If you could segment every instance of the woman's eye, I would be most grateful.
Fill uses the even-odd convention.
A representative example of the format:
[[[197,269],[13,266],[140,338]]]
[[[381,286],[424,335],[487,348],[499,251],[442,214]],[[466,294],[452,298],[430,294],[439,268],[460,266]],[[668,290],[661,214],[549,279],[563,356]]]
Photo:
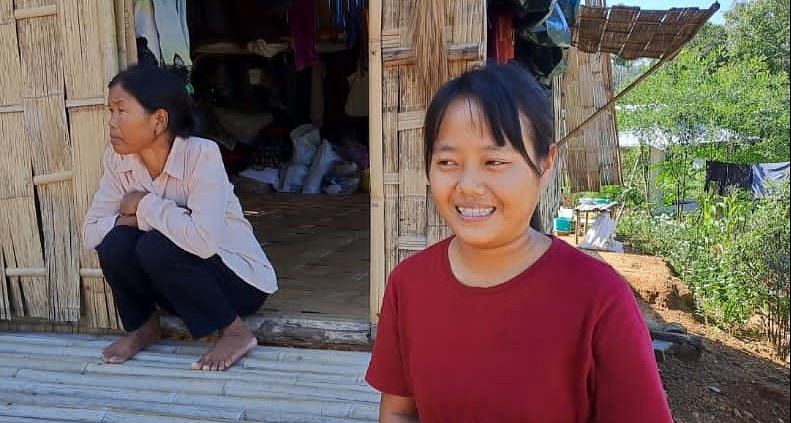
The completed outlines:
[[[507,164],[507,162],[499,160],[490,160],[486,162],[487,166],[497,167],[500,166]]]
[[[450,160],[438,160],[437,163],[437,165],[442,166],[450,166],[454,163]]]

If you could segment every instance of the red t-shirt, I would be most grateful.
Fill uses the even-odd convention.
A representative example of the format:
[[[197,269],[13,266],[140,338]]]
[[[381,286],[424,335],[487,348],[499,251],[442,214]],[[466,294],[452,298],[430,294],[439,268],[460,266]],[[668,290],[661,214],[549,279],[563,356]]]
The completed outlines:
[[[366,378],[373,387],[385,393],[415,398],[421,422],[672,422],[646,326],[630,287],[610,266],[584,254],[554,237],[550,249],[523,273],[502,284],[488,288],[466,287],[453,276],[448,256],[449,240],[443,241],[406,260],[393,270],[386,289],[371,361]]]

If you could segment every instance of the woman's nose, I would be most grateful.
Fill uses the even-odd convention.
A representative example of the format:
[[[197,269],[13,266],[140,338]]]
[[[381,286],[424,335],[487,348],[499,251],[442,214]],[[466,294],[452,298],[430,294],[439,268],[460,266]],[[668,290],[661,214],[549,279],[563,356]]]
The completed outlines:
[[[109,127],[114,128],[118,127],[118,121],[117,123],[118,118],[116,113],[110,112],[108,112],[108,123]]]
[[[471,195],[479,195],[483,194],[484,186],[479,169],[468,169],[470,168],[462,170],[457,184],[457,188],[461,193]]]

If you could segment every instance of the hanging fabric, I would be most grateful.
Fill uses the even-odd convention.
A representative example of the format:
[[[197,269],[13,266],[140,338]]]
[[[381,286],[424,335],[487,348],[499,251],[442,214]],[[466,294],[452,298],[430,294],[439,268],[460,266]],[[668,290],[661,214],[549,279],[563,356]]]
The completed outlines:
[[[318,54],[315,47],[316,33],[316,4],[314,0],[297,0],[292,3],[288,10],[288,24],[293,40],[294,59],[296,70],[299,71],[318,62]]]
[[[151,63],[152,59],[155,64],[159,64],[161,57],[159,36],[154,15],[154,6],[151,0],[134,0],[133,6],[134,10],[135,28],[136,38],[142,38],[145,42],[137,41],[138,46],[145,46],[145,50],[142,51],[142,54],[138,54],[138,62]],[[137,52],[141,53],[140,48]],[[145,59],[143,62],[141,58]]]
[[[154,12],[154,17],[159,37],[159,43],[163,65],[174,65],[178,66],[191,67],[189,30],[187,23],[187,11],[186,0],[153,0]]]

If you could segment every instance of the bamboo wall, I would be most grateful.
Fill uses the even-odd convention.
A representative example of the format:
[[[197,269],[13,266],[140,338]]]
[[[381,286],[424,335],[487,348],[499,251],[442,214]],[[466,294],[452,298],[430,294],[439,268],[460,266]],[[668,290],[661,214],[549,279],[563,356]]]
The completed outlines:
[[[598,191],[602,185],[622,184],[615,112],[614,107],[605,111],[570,138],[566,144],[566,171],[571,192]],[[555,86],[561,90],[559,105],[561,110],[556,110],[563,122],[556,126],[558,138],[562,138],[609,101],[612,97],[612,73],[610,55],[606,53],[585,53],[573,47],[567,53],[568,68]],[[604,0],[587,0],[586,5],[604,7]]]
[[[372,321],[376,321],[384,289],[386,276],[395,265],[408,256],[448,236],[450,231],[442,222],[430,199],[424,163],[422,129],[426,103],[422,88],[423,84],[415,63],[415,49],[410,35],[417,20],[413,5],[423,0],[381,0],[371,2],[371,99],[372,250],[371,295]],[[437,4],[445,5],[447,53],[449,76],[459,75],[470,68],[481,64],[485,56],[485,30],[486,0],[440,0]]]
[[[96,256],[81,247],[79,234],[83,218],[97,185],[101,170],[101,156],[106,144],[106,83],[118,68],[114,3],[104,0],[0,0],[0,251],[0,319],[23,320],[37,317],[53,322],[76,322],[94,327],[117,328],[118,324],[110,290],[103,280]]]

